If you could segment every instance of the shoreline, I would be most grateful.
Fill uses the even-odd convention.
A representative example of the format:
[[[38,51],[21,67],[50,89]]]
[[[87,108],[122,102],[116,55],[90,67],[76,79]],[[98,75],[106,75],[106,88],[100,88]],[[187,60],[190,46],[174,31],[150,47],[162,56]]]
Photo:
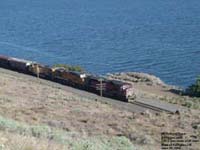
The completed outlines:
[[[157,76],[156,75],[144,72],[126,71],[128,72],[120,72],[106,73],[106,75],[105,76],[109,78],[110,77],[114,77],[114,79],[122,80],[135,83],[140,82],[146,83],[148,85],[160,85],[164,87],[167,87],[176,89],[183,90],[188,87],[178,86],[180,85],[169,84],[162,80],[161,77]],[[126,76],[130,76],[131,77],[126,77]]]

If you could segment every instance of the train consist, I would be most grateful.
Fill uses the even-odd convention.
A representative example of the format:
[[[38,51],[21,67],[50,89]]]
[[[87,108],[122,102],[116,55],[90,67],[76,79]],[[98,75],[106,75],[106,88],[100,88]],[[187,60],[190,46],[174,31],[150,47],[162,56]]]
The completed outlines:
[[[79,72],[69,71],[64,68],[60,67],[54,68],[56,67],[52,67],[46,66],[36,62],[25,60],[11,57],[1,56],[0,54],[0,67],[12,70],[31,75],[40,77],[41,78],[46,79],[66,85],[67,85],[84,90],[98,94],[100,94],[103,96],[117,99],[128,102],[130,98],[134,96],[134,92],[132,84],[127,83],[115,80],[109,80],[95,75],[84,73]]]

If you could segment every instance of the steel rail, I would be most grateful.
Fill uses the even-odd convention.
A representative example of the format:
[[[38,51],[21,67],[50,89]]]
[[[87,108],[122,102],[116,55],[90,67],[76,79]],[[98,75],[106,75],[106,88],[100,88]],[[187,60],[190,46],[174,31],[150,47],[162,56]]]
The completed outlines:
[[[155,106],[140,102],[136,101],[134,101],[129,103],[136,105],[137,105],[141,107],[147,108],[158,112],[164,112],[173,113],[177,113],[177,111],[174,112],[174,111],[167,110],[167,107],[166,109]]]

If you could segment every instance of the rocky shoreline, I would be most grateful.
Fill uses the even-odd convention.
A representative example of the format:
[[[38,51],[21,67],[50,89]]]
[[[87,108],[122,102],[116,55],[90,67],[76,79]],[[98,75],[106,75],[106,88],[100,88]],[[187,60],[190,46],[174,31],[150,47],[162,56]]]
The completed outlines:
[[[113,73],[115,74],[108,73],[108,78],[112,78],[114,79],[126,81],[135,83],[142,82],[147,84],[148,85],[155,85],[164,86],[162,87],[170,86],[165,83],[159,78],[153,75],[147,74],[148,73],[134,72],[123,72],[119,73]]]
[[[179,91],[183,92],[184,90],[180,87],[172,85],[167,84],[158,77],[154,75],[146,73],[138,72],[121,72],[119,73],[108,73],[106,77],[109,79],[113,79],[127,82],[131,83],[135,85],[136,84],[142,84],[148,86],[154,87],[158,87],[168,89],[172,91]]]

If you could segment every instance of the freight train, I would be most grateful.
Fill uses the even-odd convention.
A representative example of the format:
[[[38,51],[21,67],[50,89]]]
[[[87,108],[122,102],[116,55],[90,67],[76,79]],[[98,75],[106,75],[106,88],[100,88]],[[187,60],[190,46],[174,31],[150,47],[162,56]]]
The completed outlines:
[[[65,68],[59,67],[51,67],[35,62],[11,57],[3,56],[0,55],[0,67],[8,69],[35,76],[45,79],[53,81],[59,83],[77,88],[101,95],[102,96],[113,98],[123,101],[128,102],[131,96],[132,101],[135,97],[134,90],[132,84],[115,80],[111,80],[94,75],[80,72],[70,71],[66,70]]]

